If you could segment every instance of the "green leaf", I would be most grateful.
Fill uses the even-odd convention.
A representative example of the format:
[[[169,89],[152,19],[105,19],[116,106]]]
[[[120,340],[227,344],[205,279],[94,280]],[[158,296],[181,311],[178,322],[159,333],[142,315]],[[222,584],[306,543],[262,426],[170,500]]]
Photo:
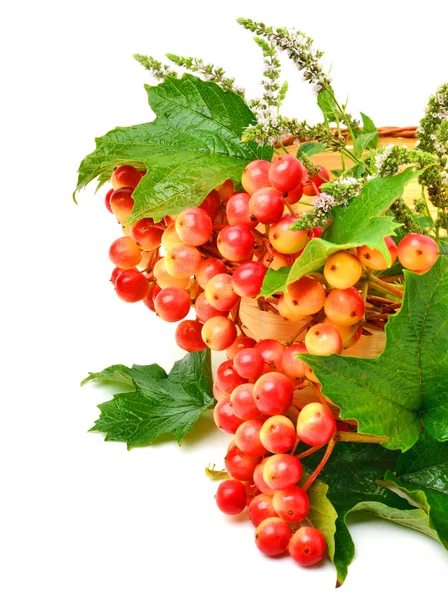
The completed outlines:
[[[100,383],[115,383],[128,385],[134,388],[134,382],[143,385],[147,378],[152,378],[157,380],[167,377],[166,373],[163,368],[157,364],[153,364],[145,366],[138,365],[134,365],[130,368],[120,364],[103,369],[101,372],[94,373],[90,372],[88,376],[80,383],[83,385],[91,381],[96,381]]]
[[[299,146],[297,154],[297,158],[300,158],[304,154],[310,157],[318,153],[322,152],[327,148],[321,144],[313,142],[305,142]]]
[[[308,495],[310,502],[310,508],[307,519],[313,526],[321,531],[324,536],[327,543],[327,552],[333,563],[335,552],[335,544],[336,522],[338,515],[334,507],[328,498],[328,485],[317,479],[308,491]]]
[[[264,278],[262,288],[260,292],[259,297],[263,297],[267,298],[271,296],[277,292],[286,292],[286,282],[288,278],[290,270],[290,267],[282,267],[277,270],[272,269],[268,269]]]
[[[340,113],[336,103],[329,91],[326,90],[321,92],[317,96],[317,103],[323,114],[326,122],[331,123],[337,123],[340,119]]]
[[[322,384],[323,393],[332,399],[335,404],[341,408],[342,419],[355,419],[358,423],[358,432],[388,437],[384,445],[391,449],[409,450],[417,441],[423,424],[428,433],[441,442],[448,440],[448,395],[446,383],[448,379],[448,259],[441,255],[432,268],[424,274],[420,275],[405,270],[406,287],[401,310],[395,315],[390,317],[386,329],[386,348],[378,358],[367,359],[335,355],[324,357],[309,355],[300,355],[311,367]]]
[[[376,149],[378,144],[379,136],[378,131],[371,118],[361,112],[361,115],[363,123],[363,134],[374,134],[371,140],[364,148],[369,148]]]
[[[338,442],[318,479],[328,485],[327,497],[331,502],[337,512],[336,529],[334,536],[334,550],[332,559],[336,567],[338,585],[342,584],[347,575],[348,566],[354,557],[355,548],[346,523],[346,519],[350,512],[360,511],[367,512],[385,518],[389,518],[409,526],[416,525],[423,530],[421,511],[413,509],[407,501],[386,488],[377,483],[377,479],[383,476],[386,470],[395,468],[398,453],[390,451],[376,444],[369,444]],[[324,448],[318,452],[304,459],[303,462],[308,472],[314,471],[323,456]]]
[[[129,448],[150,443],[161,434],[171,434],[179,443],[204,411],[213,405],[211,362],[210,351],[206,351],[187,354],[182,360],[176,362],[168,376],[159,365],[141,366],[135,365],[130,369],[121,365],[110,367],[99,373],[90,374],[86,381],[124,383],[133,387],[132,391],[115,394],[112,400],[99,405],[101,413],[92,430],[106,433],[105,441],[125,441]]]
[[[396,476],[389,471],[386,475],[386,479],[408,494],[428,515],[431,528],[437,533],[438,538],[448,551],[448,444],[435,441],[427,432],[423,432],[418,442],[408,451],[400,456],[396,469]]]
[[[372,132],[370,133],[362,133],[356,136],[356,147],[359,157],[365,149],[371,147],[371,143],[378,139],[378,132]]]
[[[288,285],[309,273],[315,272],[324,265],[328,257],[338,251],[360,246],[365,244],[372,248],[378,249],[390,264],[390,256],[383,238],[392,234],[399,225],[389,216],[383,214],[393,202],[402,195],[406,184],[419,173],[409,168],[398,175],[382,178],[374,178],[366,184],[360,194],[354,198],[345,206],[337,206],[333,212],[333,222],[324,232],[322,238],[315,238],[310,241],[292,267],[287,280]]]
[[[104,136],[96,139],[96,150],[81,162],[76,192],[105,172],[110,173],[112,168],[121,164],[133,164],[147,169],[147,174],[142,178],[133,195],[135,203],[129,224],[147,216],[159,219],[168,214],[175,214],[185,207],[199,205],[211,190],[228,178],[239,181],[245,167],[250,161],[261,158],[269,160],[272,155],[272,147],[260,147],[254,142],[243,143],[241,139],[243,131],[250,125],[255,123],[255,117],[240,96],[230,91],[223,91],[216,83],[203,81],[195,76],[186,74],[180,80],[170,76],[161,84],[147,88],[149,104],[157,117],[153,122],[134,126],[117,128]]]
[[[448,256],[448,240],[446,239],[441,239],[439,242],[439,249],[441,254],[445,256]]]

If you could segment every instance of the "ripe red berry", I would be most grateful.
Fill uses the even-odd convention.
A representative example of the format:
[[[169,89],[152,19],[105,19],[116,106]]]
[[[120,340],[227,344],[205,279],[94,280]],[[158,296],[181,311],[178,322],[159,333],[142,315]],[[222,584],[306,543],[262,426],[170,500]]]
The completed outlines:
[[[132,188],[136,188],[141,178],[141,174],[135,167],[128,165],[123,165],[116,168],[113,172],[111,178],[111,183],[112,187],[116,190],[120,188],[128,187]]]
[[[242,185],[246,192],[251,195],[259,188],[268,186],[269,184],[268,174],[271,164],[270,162],[263,160],[255,160],[248,164],[243,173],[242,178]]]
[[[284,210],[284,202],[282,194],[274,188],[270,187],[264,187],[259,189],[251,196],[249,206],[251,214],[255,216],[261,224],[271,224],[276,222],[282,217]]]
[[[287,549],[291,536],[291,531],[287,523],[277,517],[270,517],[261,522],[258,526],[255,532],[255,541],[257,546],[260,551],[268,556],[276,556],[281,554]]]
[[[315,564],[321,561],[325,555],[327,546],[323,534],[317,529],[313,527],[300,527],[293,535],[289,543],[288,549],[291,556],[296,562],[302,566],[307,567]]]
[[[239,262],[249,260],[251,259],[254,251],[254,237],[250,228],[247,225],[237,224],[235,225],[230,225],[222,229],[218,235],[217,242],[218,250],[225,259],[232,261]]]
[[[214,420],[217,427],[227,433],[234,435],[240,425],[243,421],[235,416],[233,409],[230,403],[230,399],[224,397],[214,406]]]
[[[232,276],[232,286],[234,291],[241,297],[248,297],[255,298],[260,292],[267,269],[261,262],[250,261],[238,267],[234,272]]]
[[[215,498],[217,506],[224,514],[231,515],[235,515],[240,513],[245,509],[247,500],[247,494],[245,486],[241,481],[233,480],[225,480],[219,486]]]
[[[398,245],[398,258],[404,268],[416,271],[425,271],[432,267],[438,256],[438,246],[434,239],[425,235],[416,233],[412,233],[405,236]]]
[[[177,345],[188,352],[195,352],[204,350],[207,346],[203,341],[201,335],[202,327],[202,323],[192,320],[184,320],[179,323],[176,329],[175,338]]]
[[[291,406],[293,398],[293,387],[289,379],[283,374],[275,372],[271,372],[263,375],[259,378],[255,384],[254,393],[255,402],[261,413],[268,415],[284,414]]]
[[[248,507],[248,511],[249,517],[254,526],[257,527],[263,521],[271,517],[276,517],[278,516],[273,506],[272,497],[262,493],[255,496],[250,503]]]
[[[273,160],[268,173],[269,182],[271,186],[284,193],[294,190],[301,182],[304,175],[304,170],[302,165],[296,157],[288,154],[284,154],[279,156]]]
[[[127,302],[137,302],[144,299],[149,294],[149,284],[146,277],[136,269],[129,269],[121,272],[116,279],[115,284],[115,288],[118,296],[123,300]]]
[[[228,473],[235,479],[242,481],[249,481],[253,479],[253,474],[256,466],[259,462],[260,458],[252,456],[249,454],[242,452],[235,444],[228,449],[225,459],[225,467]]]
[[[295,486],[291,486],[284,489],[275,491],[273,498],[273,506],[279,517],[287,522],[294,523],[300,522],[307,517],[310,506],[310,502],[307,494],[301,487]]]
[[[336,422],[330,410],[323,404],[319,402],[314,402],[306,405],[299,414],[297,422],[297,433],[301,441],[311,446],[318,446],[326,444],[333,436],[336,430]]]

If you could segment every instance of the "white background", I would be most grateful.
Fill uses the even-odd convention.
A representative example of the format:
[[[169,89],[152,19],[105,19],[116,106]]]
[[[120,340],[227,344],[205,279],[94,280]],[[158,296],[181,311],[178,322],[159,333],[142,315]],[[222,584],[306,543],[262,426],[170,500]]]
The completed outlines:
[[[387,522],[355,518],[350,526],[358,551],[344,587],[334,592],[335,573],[330,563],[305,571],[288,559],[268,560],[257,552],[250,523],[221,516],[212,499],[217,484],[206,479],[203,468],[211,461],[222,467],[228,436],[215,430],[209,414],[179,449],[174,441],[128,452],[122,443],[104,443],[101,434],[86,433],[98,415],[97,404],[110,398],[112,391],[92,385],[81,389],[78,382],[88,373],[115,363],[157,363],[168,369],[182,354],[173,341],[174,327],[161,322],[143,306],[126,305],[116,298],[109,280],[108,246],[120,233],[103,204],[103,194],[94,197],[92,188],[80,195],[78,207],[70,200],[80,159],[93,149],[93,138],[118,125],[130,125],[151,119],[143,86],[149,76],[131,57],[136,52],[162,56],[164,51],[197,56],[222,65],[255,95],[259,94],[260,54],[250,35],[235,24],[235,17],[246,16],[278,25],[287,24],[307,32],[326,53],[338,95],[349,95],[351,113],[361,109],[381,125],[416,125],[429,95],[448,78],[446,47],[446,18],[440,1],[410,2],[286,2],[111,1],[33,2],[29,0],[2,8],[1,170],[0,174],[2,346],[0,540],[0,597],[8,600],[44,598],[48,600],[143,598],[257,598],[337,595],[340,599],[429,595],[447,587],[447,555],[435,541]],[[311,92],[290,68],[291,93],[284,112],[313,120],[318,118]]]

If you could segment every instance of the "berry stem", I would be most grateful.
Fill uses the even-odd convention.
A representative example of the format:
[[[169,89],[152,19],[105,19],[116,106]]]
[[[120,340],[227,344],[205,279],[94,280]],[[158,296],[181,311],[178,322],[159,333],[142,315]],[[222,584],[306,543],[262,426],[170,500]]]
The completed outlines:
[[[311,455],[319,450],[325,446],[323,445],[318,446],[312,447],[305,451],[297,455],[296,458],[300,460],[306,457]]]
[[[307,491],[318,477],[325,465],[331,455],[336,443],[335,436],[329,442],[326,449],[325,453],[320,462],[313,473],[308,479],[302,487],[304,491]]]
[[[375,289],[382,291],[387,292],[399,298],[403,298],[404,292],[396,287],[378,278],[371,274],[369,274],[368,279],[369,286]]]

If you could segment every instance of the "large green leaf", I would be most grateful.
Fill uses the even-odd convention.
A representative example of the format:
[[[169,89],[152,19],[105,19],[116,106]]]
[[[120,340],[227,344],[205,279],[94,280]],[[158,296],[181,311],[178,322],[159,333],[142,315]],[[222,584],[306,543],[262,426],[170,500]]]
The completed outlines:
[[[440,441],[448,441],[448,257],[440,256],[432,268],[427,273],[420,275],[405,271],[406,289],[401,310],[394,316],[390,317],[386,329],[386,348],[378,358],[368,359],[336,355],[325,356],[301,355],[313,369],[322,384],[323,393],[332,399],[341,409],[341,418],[357,420],[359,432],[388,437],[385,447],[406,451],[417,442],[423,424],[432,436]]]
[[[115,394],[112,400],[98,405],[102,413],[91,430],[105,432],[107,441],[125,441],[129,448],[150,443],[161,434],[171,434],[179,443],[204,411],[213,405],[212,382],[210,351],[206,351],[188,354],[181,360],[176,362],[168,376],[159,365],[140,366],[135,364],[131,369],[119,364],[97,373],[91,373],[83,383],[90,381],[97,381],[103,383],[118,383],[130,386],[132,391]]]
[[[272,155],[272,147],[260,147],[254,142],[241,142],[242,131],[255,122],[254,116],[241,97],[230,91],[223,91],[217,84],[186,74],[180,79],[168,76],[163,83],[154,87],[147,87],[149,104],[157,117],[153,122],[134,126],[117,128],[100,138],[96,138],[96,150],[85,158],[80,164],[77,191],[102,174],[109,175],[114,167],[121,164],[132,164],[146,166],[147,172],[133,194],[135,202],[130,223],[148,215],[158,219],[168,214],[174,214],[187,206],[198,206],[211,190],[228,178],[239,181],[246,165],[257,158],[270,159]]]
[[[401,455],[398,461],[395,476],[389,471],[385,478],[408,494],[413,500],[419,504],[429,517],[429,524],[436,532],[441,542],[448,550],[448,443],[436,442],[428,433],[424,432],[418,442],[407,452]]]
[[[411,167],[397,175],[381,178],[376,178],[368,182],[358,196],[354,198],[345,206],[339,206],[334,209],[332,225],[325,230],[322,238],[315,238],[310,241],[290,269],[284,268],[275,273],[268,269],[260,295],[267,297],[276,291],[285,291],[288,285],[306,275],[317,271],[322,268],[329,256],[339,251],[365,245],[379,250],[390,265],[390,256],[383,238],[392,235],[399,226],[391,216],[384,216],[385,212],[396,199],[402,196],[406,184],[419,174]]]
[[[354,556],[355,548],[346,523],[346,518],[350,512],[362,511],[430,533],[423,511],[414,508],[404,499],[377,483],[377,479],[382,477],[386,470],[395,468],[398,453],[390,451],[376,444],[349,443],[339,442],[335,447],[329,459],[319,477],[328,487],[326,495],[337,511],[336,530],[334,535],[333,554],[329,552],[337,571],[337,581],[339,586],[347,576],[348,567]],[[302,460],[308,471],[313,471],[321,460],[324,449]]]

